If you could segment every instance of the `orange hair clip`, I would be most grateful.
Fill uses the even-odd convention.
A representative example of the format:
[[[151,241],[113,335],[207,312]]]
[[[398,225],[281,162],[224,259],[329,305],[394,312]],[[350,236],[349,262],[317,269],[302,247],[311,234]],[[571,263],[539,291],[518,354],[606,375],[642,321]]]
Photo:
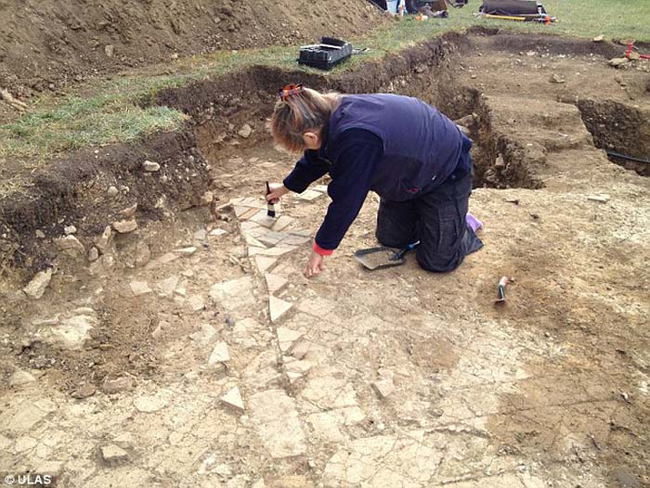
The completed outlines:
[[[282,101],[286,101],[291,96],[299,94],[303,92],[303,84],[288,84],[278,92],[278,96]]]

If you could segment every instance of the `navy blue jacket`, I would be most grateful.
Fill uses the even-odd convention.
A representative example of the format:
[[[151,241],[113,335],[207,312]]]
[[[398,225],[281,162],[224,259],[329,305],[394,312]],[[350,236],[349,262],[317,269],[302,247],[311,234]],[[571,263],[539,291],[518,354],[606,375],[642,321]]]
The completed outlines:
[[[345,95],[322,132],[322,145],[318,151],[307,150],[283,183],[289,190],[299,193],[304,192],[311,183],[329,172],[332,179],[327,191],[332,200],[325,218],[316,236],[316,244],[323,250],[335,250],[359,212],[369,191],[373,190],[384,199],[394,201],[407,201],[433,191],[453,173],[461,178],[471,171],[471,160],[469,156],[471,141],[463,135],[455,124],[436,109],[415,98],[385,94]]]

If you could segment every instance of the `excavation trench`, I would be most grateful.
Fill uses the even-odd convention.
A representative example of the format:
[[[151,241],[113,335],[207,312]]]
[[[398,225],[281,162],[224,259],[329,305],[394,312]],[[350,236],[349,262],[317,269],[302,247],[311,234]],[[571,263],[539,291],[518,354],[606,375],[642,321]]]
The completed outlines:
[[[123,211],[137,203],[136,217],[140,227],[160,224],[182,228],[186,216],[205,205],[204,193],[211,191],[213,211],[234,197],[261,192],[257,181],[282,175],[266,175],[264,164],[269,157],[277,158],[266,126],[277,88],[290,79],[321,90],[337,90],[343,93],[394,92],[419,97],[436,106],[452,119],[464,124],[474,142],[472,153],[475,161],[475,187],[508,188],[538,188],[542,185],[527,168],[519,145],[493,130],[490,111],[480,92],[464,86],[452,77],[450,68],[455,52],[466,47],[467,37],[451,34],[436,41],[415,48],[404,56],[391,56],[381,65],[372,63],[361,72],[331,77],[258,67],[214,80],[199,82],[184,88],[161,92],[156,100],[143,102],[171,106],[191,115],[193,122],[182,133],[155,135],[140,143],[106,148],[98,154],[91,150],[78,152],[57,163],[58,172],[51,171],[35,176],[37,194],[14,199],[4,207],[4,272],[10,269],[25,283],[35,272],[54,267],[57,274],[74,275],[82,282],[104,272],[102,266],[110,261],[113,273],[139,266],[139,242],[149,231],[114,236],[114,257],[104,256],[101,248],[99,261],[88,262],[87,253],[96,246],[104,229],[113,222],[123,220]],[[115,324],[116,309],[108,310],[96,331],[93,346],[84,354],[59,351],[41,342],[32,342],[19,353],[26,366],[40,368],[60,367],[64,373],[89,378],[77,368],[85,362],[94,363],[103,337],[112,337],[121,330]],[[77,226],[76,237],[86,249],[83,255],[61,248],[59,241],[65,225]],[[147,159],[158,162],[162,168],[155,175],[142,171],[142,162]],[[119,190],[118,196],[106,199],[106,189],[113,186]],[[245,124],[253,130],[246,138],[237,134]],[[20,301],[14,319],[24,313],[28,304]],[[98,385],[106,376],[99,374],[91,376]],[[287,172],[291,166],[291,158],[285,160]],[[35,239],[36,229],[44,234]],[[200,218],[209,218],[206,209]],[[247,87],[234,92],[231,87]],[[130,360],[130,354],[118,356]],[[144,361],[142,371],[149,367]]]
[[[448,69],[457,51],[468,48],[468,37],[457,33],[449,33],[434,41],[420,45],[400,55],[391,55],[381,62],[366,63],[363,69],[337,76],[325,76],[298,71],[287,72],[280,69],[257,67],[214,79],[160,92],[154,99],[143,100],[141,105],[165,105],[182,111],[191,116],[192,121],[183,132],[172,134],[155,134],[139,142],[79,151],[59,158],[29,176],[31,183],[26,189],[7,195],[0,205],[0,248],[2,252],[0,271],[6,283],[24,282],[34,273],[52,266],[63,254],[56,240],[64,235],[64,227],[74,224],[77,228],[76,237],[88,251],[107,225],[122,218],[120,212],[137,202],[139,224],[163,219],[167,216],[201,204],[201,198],[210,188],[210,183],[219,170],[219,160],[245,148],[263,144],[271,147],[265,123],[275,101],[276,89],[290,79],[320,90],[337,90],[343,93],[396,92],[419,97],[438,106],[453,119],[477,111],[483,115],[477,134],[477,186],[532,186],[523,172],[508,167],[491,178],[484,178],[497,151],[504,151],[507,167],[509,154],[503,141],[493,139],[489,134],[489,116],[479,104],[479,94],[448,81]],[[145,159],[161,164],[161,170],[154,175],[143,171],[142,164]],[[250,138],[239,137],[238,132],[245,123],[253,129]],[[108,198],[106,191],[111,185],[118,189],[118,196]],[[459,100],[454,106],[446,106],[445,99]]]
[[[302,83],[320,90],[337,90],[344,93],[391,92],[418,97],[436,106],[453,120],[459,120],[466,125],[474,142],[475,187],[536,189],[544,186],[534,168],[544,163],[544,154],[535,154],[507,134],[494,130],[492,114],[479,88],[470,88],[471,82],[453,70],[472,51],[475,38],[503,37],[495,30],[477,29],[468,34],[448,33],[433,41],[421,44],[397,55],[390,55],[380,61],[364,63],[363,69],[334,76],[258,67],[160,92],[153,99],[143,100],[141,105],[165,105],[182,111],[192,118],[184,132],[173,134],[156,134],[138,143],[117,145],[97,151],[87,150],[67,155],[30,176],[33,183],[26,192],[9,196],[1,202],[0,247],[3,251],[0,269],[3,277],[14,276],[24,283],[34,272],[52,266],[62,254],[54,241],[64,235],[64,226],[75,224],[78,230],[76,236],[88,251],[107,225],[121,219],[120,212],[137,202],[139,225],[161,220],[201,204],[204,193],[212,189],[217,204],[223,203],[221,190],[211,186],[220,171],[220,162],[249,147],[272,149],[265,123],[273,106],[277,89],[289,80]],[[642,125],[642,115],[625,112],[619,123],[625,122],[624,138],[615,138],[602,129],[604,117],[613,111],[600,105],[584,103],[580,110],[595,120],[586,122],[599,144],[607,145],[633,156],[647,156],[647,125]],[[142,162],[147,159],[160,163],[161,171],[153,176],[142,171]],[[564,40],[547,41],[554,51],[565,48]],[[243,138],[237,134],[245,124],[253,128],[250,136]],[[119,188],[119,196],[107,198],[106,189],[111,186]],[[506,41],[514,43],[512,35],[504,35]]]
[[[584,124],[592,135],[596,146],[607,151],[609,159],[613,162],[627,169],[636,171],[639,175],[650,176],[650,111],[612,101],[579,100],[576,104],[581,113]]]

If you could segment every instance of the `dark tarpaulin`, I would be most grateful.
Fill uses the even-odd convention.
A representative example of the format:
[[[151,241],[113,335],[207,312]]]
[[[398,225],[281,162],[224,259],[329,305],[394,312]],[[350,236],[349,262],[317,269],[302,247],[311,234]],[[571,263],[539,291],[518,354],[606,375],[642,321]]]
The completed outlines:
[[[483,4],[480,9],[481,12],[485,14],[504,15],[535,15],[540,13],[545,14],[546,12],[541,4],[534,0],[484,0]]]

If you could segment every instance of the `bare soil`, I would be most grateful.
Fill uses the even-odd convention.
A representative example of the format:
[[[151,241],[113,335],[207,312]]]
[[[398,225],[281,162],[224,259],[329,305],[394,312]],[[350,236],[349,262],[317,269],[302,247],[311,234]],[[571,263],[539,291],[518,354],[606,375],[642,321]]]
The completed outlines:
[[[2,350],[3,390],[0,411],[1,470],[55,472],[62,486],[377,487],[649,487],[650,430],[648,260],[650,180],[607,159],[601,146],[648,158],[647,147],[628,133],[646,134],[650,104],[648,63],[639,62],[619,71],[606,64],[617,48],[605,44],[480,31],[464,36],[454,34],[336,78],[261,69],[210,81],[161,94],[157,102],[184,109],[195,121],[187,134],[162,136],[124,150],[125,168],[108,155],[77,183],[70,181],[12,221],[3,220],[19,249],[41,267],[54,263],[57,270],[44,297],[34,302],[5,292]],[[470,210],[484,222],[484,249],[468,258],[454,274],[428,275],[411,258],[405,266],[368,273],[351,257],[355,249],[372,247],[377,199],[372,195],[322,277],[308,282],[300,273],[310,244],[299,244],[270,264],[272,273],[288,281],[277,292],[270,289],[259,252],[275,252],[283,246],[260,244],[264,232],[240,201],[219,209],[233,198],[248,198],[263,211],[263,182],[278,180],[289,171],[295,158],[273,150],[264,126],[275,90],[285,79],[348,92],[385,91],[420,96],[455,119],[470,116],[477,176]],[[46,256],[69,213],[87,250],[120,210],[138,201],[138,231],[117,236],[98,261],[89,264],[84,256]],[[279,208],[294,241],[306,230],[313,236],[326,210],[326,194],[310,203],[290,195]],[[51,334],[80,322],[93,325],[76,349],[62,349]],[[293,305],[278,321],[268,319],[271,295]],[[110,201],[104,191],[120,177],[126,178],[131,192]],[[505,306],[495,307],[496,285],[502,275],[515,278],[507,288]],[[208,360],[217,343],[226,342],[231,359],[216,365]],[[138,164],[153,153],[164,169],[146,177]],[[220,401],[235,386],[242,393],[243,413]],[[107,445],[118,445],[126,455],[112,462],[99,452]],[[35,382],[8,386],[17,369],[31,373]],[[30,237],[45,221],[57,222],[42,240]],[[154,291],[134,297],[132,282],[146,282]],[[199,201],[207,188],[219,199],[210,209]],[[112,392],[105,382],[127,377],[129,386]],[[84,384],[99,390],[85,399],[75,399]],[[236,134],[245,122],[254,129],[247,139]],[[225,86],[247,86],[248,97]],[[49,213],[42,222],[35,218],[39,206]],[[6,265],[19,270],[23,262],[14,257]],[[209,237],[216,228],[227,233]]]
[[[16,2],[4,0],[0,4],[0,86],[10,90],[13,95],[23,99],[39,92],[58,89],[62,86],[131,67],[140,67],[168,61],[174,58],[224,49],[252,48],[273,45],[297,45],[305,41],[312,42],[323,35],[348,36],[361,34],[387,20],[380,11],[365,0],[316,0],[301,8],[296,8],[295,2],[284,0],[270,2],[258,0],[243,2],[234,1],[144,0],[85,2],[80,0],[62,1],[57,0]]]

